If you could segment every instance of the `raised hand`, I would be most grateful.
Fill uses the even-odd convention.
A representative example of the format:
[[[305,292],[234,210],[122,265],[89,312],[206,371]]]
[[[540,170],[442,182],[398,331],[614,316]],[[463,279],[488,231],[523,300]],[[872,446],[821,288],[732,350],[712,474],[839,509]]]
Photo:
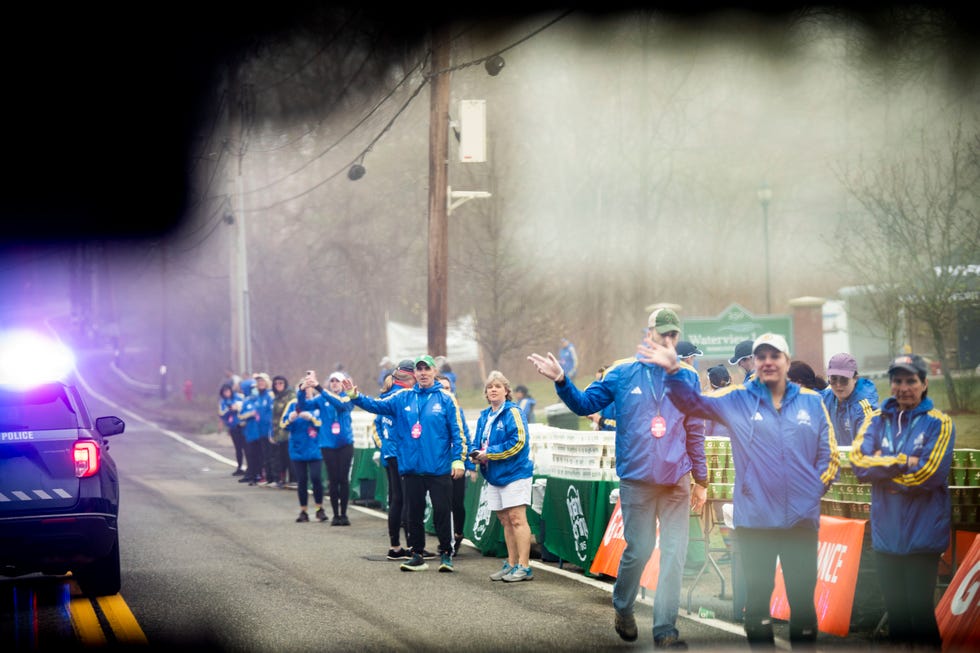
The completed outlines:
[[[662,367],[669,372],[674,370],[678,367],[676,350],[669,340],[666,345],[658,344],[648,334],[637,348],[639,361],[650,364],[654,364]]]
[[[553,354],[549,351],[547,358],[535,353],[530,354],[527,358],[536,368],[539,373],[554,381],[560,380],[564,375],[562,368]]]

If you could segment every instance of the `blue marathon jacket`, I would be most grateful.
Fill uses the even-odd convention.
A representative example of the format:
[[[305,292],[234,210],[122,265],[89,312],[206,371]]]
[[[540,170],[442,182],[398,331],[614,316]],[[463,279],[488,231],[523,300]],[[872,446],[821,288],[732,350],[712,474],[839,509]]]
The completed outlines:
[[[775,410],[768,387],[755,377],[745,385],[729,385],[710,395],[703,395],[695,391],[679,372],[668,376],[668,395],[681,410],[690,415],[720,422],[729,429],[736,475],[733,499],[735,528],[784,529],[796,527],[819,528],[821,498],[837,477],[839,469],[839,454],[834,434],[819,393],[788,381],[780,411]]]
[[[514,481],[533,477],[533,463],[529,456],[530,444],[526,416],[516,403],[506,401],[501,405],[501,410],[491,417],[493,409],[489,406],[480,413],[476,424],[474,446],[485,451],[488,458],[487,463],[481,465],[481,470],[488,483],[495,486],[504,486]]]
[[[351,413],[353,406],[351,399],[343,392],[338,395],[317,386],[318,393],[311,400],[301,396],[298,400],[299,409],[312,411],[313,408],[319,409],[319,413],[321,422],[318,439],[318,445],[322,448],[337,449],[354,443]]]
[[[223,423],[230,429],[238,425],[239,421],[238,411],[244,398],[241,394],[233,391],[230,397],[226,398],[222,396],[219,397],[218,410],[218,414]]]
[[[400,475],[449,475],[454,465],[464,468],[468,450],[462,418],[455,397],[437,383],[427,388],[422,388],[417,384],[411,388],[401,388],[384,398],[372,398],[357,393],[352,399],[353,404],[372,413],[393,417],[394,421],[393,435],[396,441],[398,466]]]
[[[318,411],[315,407],[307,412],[311,415],[312,419],[307,419],[303,417],[298,417],[290,423],[289,417],[294,412],[305,412],[297,409],[297,399],[293,398],[286,406],[280,421],[280,425],[289,432],[288,449],[290,460],[301,461],[321,461],[321,455],[317,440],[317,435],[321,424]]]
[[[582,392],[567,377],[555,385],[557,394],[573,413],[583,416],[598,412],[615,402],[616,428],[616,472],[621,480],[632,480],[665,485],[676,485],[689,471],[699,482],[708,479],[704,446],[704,420],[685,417],[666,394],[665,373],[660,366],[642,363],[634,358],[618,360],[607,368],[601,378],[594,381]],[[682,371],[677,374],[678,382],[689,385],[692,393],[700,392],[697,372],[690,365],[682,364]],[[666,431],[654,436],[654,420],[659,415],[665,420]]]
[[[392,431],[394,427],[394,421],[392,417],[378,414],[373,422],[373,431],[371,435],[375,444],[380,450],[380,461],[383,468],[388,466],[387,460],[391,458],[397,458],[397,444]],[[394,385],[378,396],[378,399],[383,399],[404,388],[398,385]]]
[[[932,400],[926,396],[917,407],[907,411],[899,410],[896,399],[890,398],[864,422],[855,439],[850,458],[852,467],[859,480],[872,483],[871,510],[872,546],[877,551],[896,555],[944,552],[950,543],[951,505],[948,483],[955,441],[955,426],[949,416],[935,408]],[[917,464],[909,465],[909,457],[919,458]]]
[[[823,401],[827,408],[839,446],[851,446],[855,437],[863,422],[878,406],[879,399],[876,386],[870,379],[859,377],[856,382],[855,387],[850,396],[842,402],[838,400],[832,391],[830,385],[821,392]]]

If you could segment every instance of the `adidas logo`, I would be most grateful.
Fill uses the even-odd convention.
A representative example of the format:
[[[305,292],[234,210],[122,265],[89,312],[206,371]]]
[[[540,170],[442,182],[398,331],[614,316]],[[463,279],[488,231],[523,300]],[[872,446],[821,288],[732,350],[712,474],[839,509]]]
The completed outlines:
[[[752,419],[752,421],[763,421],[763,418],[759,412],[757,411],[754,415]]]
[[[405,406],[404,410],[407,412],[411,412],[412,411],[411,406]]]
[[[640,390],[639,386],[635,386],[630,392],[630,394],[639,395],[643,394],[642,393],[641,388]]]

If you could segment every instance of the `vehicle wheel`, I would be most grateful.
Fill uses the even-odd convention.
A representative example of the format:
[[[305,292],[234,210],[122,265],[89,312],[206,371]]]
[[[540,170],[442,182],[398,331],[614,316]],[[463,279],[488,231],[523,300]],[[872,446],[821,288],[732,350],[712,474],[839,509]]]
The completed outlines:
[[[118,536],[110,552],[104,557],[89,564],[77,570],[74,574],[82,593],[89,596],[105,596],[117,594],[121,586],[121,576]]]

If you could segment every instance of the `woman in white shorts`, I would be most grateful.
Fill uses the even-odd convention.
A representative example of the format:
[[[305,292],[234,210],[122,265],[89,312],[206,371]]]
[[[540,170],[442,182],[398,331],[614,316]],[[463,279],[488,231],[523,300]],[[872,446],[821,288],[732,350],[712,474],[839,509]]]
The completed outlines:
[[[485,386],[485,393],[489,406],[480,413],[474,436],[477,446],[471,453],[472,459],[481,466],[481,471],[488,484],[486,491],[490,509],[495,512],[503,528],[508,557],[502,568],[490,576],[491,580],[513,582],[533,579],[533,572],[529,565],[531,535],[526,516],[526,506],[530,504],[533,467],[529,454],[528,428],[524,413],[512,400],[510,383],[502,373],[496,370],[489,373]]]

